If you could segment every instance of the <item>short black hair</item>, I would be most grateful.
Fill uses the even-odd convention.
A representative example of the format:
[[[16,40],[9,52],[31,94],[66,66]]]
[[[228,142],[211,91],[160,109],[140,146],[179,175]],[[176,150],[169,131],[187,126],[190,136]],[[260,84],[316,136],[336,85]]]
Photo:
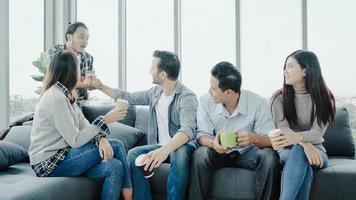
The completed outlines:
[[[240,93],[241,86],[242,80],[241,74],[237,68],[235,66],[228,62],[220,62],[213,67],[211,71],[211,75],[219,81],[219,88],[223,91],[227,91],[225,90],[230,89],[237,93]]]
[[[65,38],[67,42],[68,40],[67,35],[70,34],[70,35],[74,34],[76,30],[80,27],[82,27],[88,30],[87,26],[82,22],[73,22],[75,23],[70,23],[65,34]]]
[[[159,72],[161,71],[165,71],[167,74],[169,79],[174,81],[177,80],[178,77],[180,72],[180,62],[178,56],[172,52],[166,51],[155,50],[152,56],[160,59],[160,61],[157,67]]]

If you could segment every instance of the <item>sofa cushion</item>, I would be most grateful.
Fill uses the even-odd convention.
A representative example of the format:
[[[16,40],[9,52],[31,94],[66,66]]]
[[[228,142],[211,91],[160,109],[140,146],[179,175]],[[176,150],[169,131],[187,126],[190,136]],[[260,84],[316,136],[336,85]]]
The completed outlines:
[[[84,177],[36,177],[29,163],[19,163],[9,167],[8,169],[0,172],[0,200],[27,200],[32,199],[41,200],[45,200],[49,199],[54,200],[63,200],[61,199],[71,200],[86,199],[90,200],[99,199],[101,188],[101,181],[94,181]]]
[[[325,142],[323,144],[326,149],[329,156],[354,156],[355,154],[355,149],[354,142],[351,129],[350,130],[349,118],[349,114],[346,108],[342,107],[343,108],[338,108],[336,112],[336,120],[334,124],[330,124],[327,129],[324,135]]]
[[[342,157],[329,157],[329,161],[328,165],[325,169],[319,170],[314,170],[313,181],[311,187],[310,195],[310,199],[316,199],[331,200],[338,199],[347,200],[351,200],[355,199],[356,195],[356,190],[354,189],[356,185],[356,160],[348,158]]]
[[[145,134],[140,130],[136,128],[128,126],[124,124],[116,122],[115,122],[108,124],[108,125],[111,135],[110,133],[109,138],[117,139],[123,142],[127,151],[132,148],[137,144],[137,142],[141,140]]]
[[[112,105],[104,106],[86,105],[82,107],[82,111],[84,115],[90,123],[94,121],[98,116],[103,115],[104,115],[112,109],[115,107]],[[119,121],[121,123],[132,127],[135,125],[136,113],[136,107],[131,105],[130,105],[128,109],[126,117],[124,119]]]
[[[28,153],[27,152],[24,148],[17,144],[6,141],[0,141],[0,171],[5,169],[12,165],[21,161],[28,157]]]
[[[7,141],[17,144],[21,146],[26,150],[28,150],[30,145],[30,138],[32,126],[14,126],[16,127],[12,127],[10,131],[7,135],[4,140]]]

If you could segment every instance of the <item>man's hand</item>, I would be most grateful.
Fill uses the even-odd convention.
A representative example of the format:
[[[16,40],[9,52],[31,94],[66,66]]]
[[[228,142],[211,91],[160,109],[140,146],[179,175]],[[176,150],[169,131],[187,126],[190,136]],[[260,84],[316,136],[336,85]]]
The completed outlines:
[[[114,153],[112,148],[107,139],[105,138],[101,138],[99,142],[99,153],[101,157],[104,161],[107,161],[113,158]]]
[[[250,145],[255,144],[257,135],[255,133],[251,133],[246,131],[241,131],[239,132],[238,132],[236,141],[237,141],[236,145],[240,147],[245,147]]]
[[[149,152],[146,156],[147,156],[146,163],[144,170],[147,171],[147,170],[151,171],[154,169],[152,168],[157,168],[167,159],[170,152],[166,147],[161,147],[157,149]]]
[[[301,142],[299,144],[304,148],[304,152],[306,155],[310,165],[312,165],[317,166],[321,168],[323,165],[323,159],[319,149],[318,149],[313,145],[311,143],[307,143]]]
[[[226,147],[221,146],[220,140],[220,136],[222,132],[219,132],[216,136],[213,141],[213,146],[216,152],[218,152],[220,154],[226,154],[224,153],[228,152],[229,149],[225,148]]]
[[[99,89],[103,87],[103,84],[101,80],[96,77],[92,80],[91,86],[90,84],[89,89],[90,90],[94,90]]]
[[[83,82],[84,85],[89,88],[92,84],[94,78],[95,80],[95,77],[93,76],[86,76]]]

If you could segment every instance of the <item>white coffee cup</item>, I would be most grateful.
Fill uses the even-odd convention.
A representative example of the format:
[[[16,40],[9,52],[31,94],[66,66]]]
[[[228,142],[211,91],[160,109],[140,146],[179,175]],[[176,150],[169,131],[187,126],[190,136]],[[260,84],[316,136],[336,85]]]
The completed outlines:
[[[119,110],[123,110],[128,108],[128,101],[121,99],[117,99],[116,102],[116,109]]]
[[[154,171],[152,171],[144,170],[144,168],[146,164],[147,159],[146,154],[141,154],[141,155],[137,157],[135,161],[135,165],[139,168],[145,178],[149,178],[153,176],[154,175]]]
[[[281,134],[281,130],[279,129],[274,129],[268,132],[268,136],[271,138],[278,136]]]
[[[279,129],[274,129],[268,132],[269,139],[270,138],[271,139],[275,137],[277,137],[281,135],[281,130]],[[282,151],[283,149],[284,148],[280,149],[277,151],[278,153]]]

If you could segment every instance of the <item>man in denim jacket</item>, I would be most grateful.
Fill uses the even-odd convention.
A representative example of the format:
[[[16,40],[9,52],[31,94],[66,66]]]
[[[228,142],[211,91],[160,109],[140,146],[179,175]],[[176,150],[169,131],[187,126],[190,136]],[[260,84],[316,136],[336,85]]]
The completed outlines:
[[[98,79],[96,83],[98,89],[115,99],[124,99],[133,105],[149,105],[148,133],[147,138],[148,145],[141,146],[131,149],[128,153],[128,157],[134,189],[134,199],[138,200],[143,199],[151,199],[150,183],[136,166],[135,161],[138,156],[142,154],[146,154],[146,161],[145,170],[151,171],[155,168],[159,167],[169,157],[171,164],[168,180],[167,191],[168,199],[183,199],[185,195],[185,191],[187,187],[189,178],[189,164],[191,155],[196,148],[192,140],[195,138],[196,122],[197,106],[198,102],[195,94],[177,80],[179,75],[180,67],[180,63],[178,57],[174,54],[170,52],[156,50],[153,55],[153,59],[150,71],[153,81],[156,86],[146,91],[131,93],[114,89],[102,84]]]

